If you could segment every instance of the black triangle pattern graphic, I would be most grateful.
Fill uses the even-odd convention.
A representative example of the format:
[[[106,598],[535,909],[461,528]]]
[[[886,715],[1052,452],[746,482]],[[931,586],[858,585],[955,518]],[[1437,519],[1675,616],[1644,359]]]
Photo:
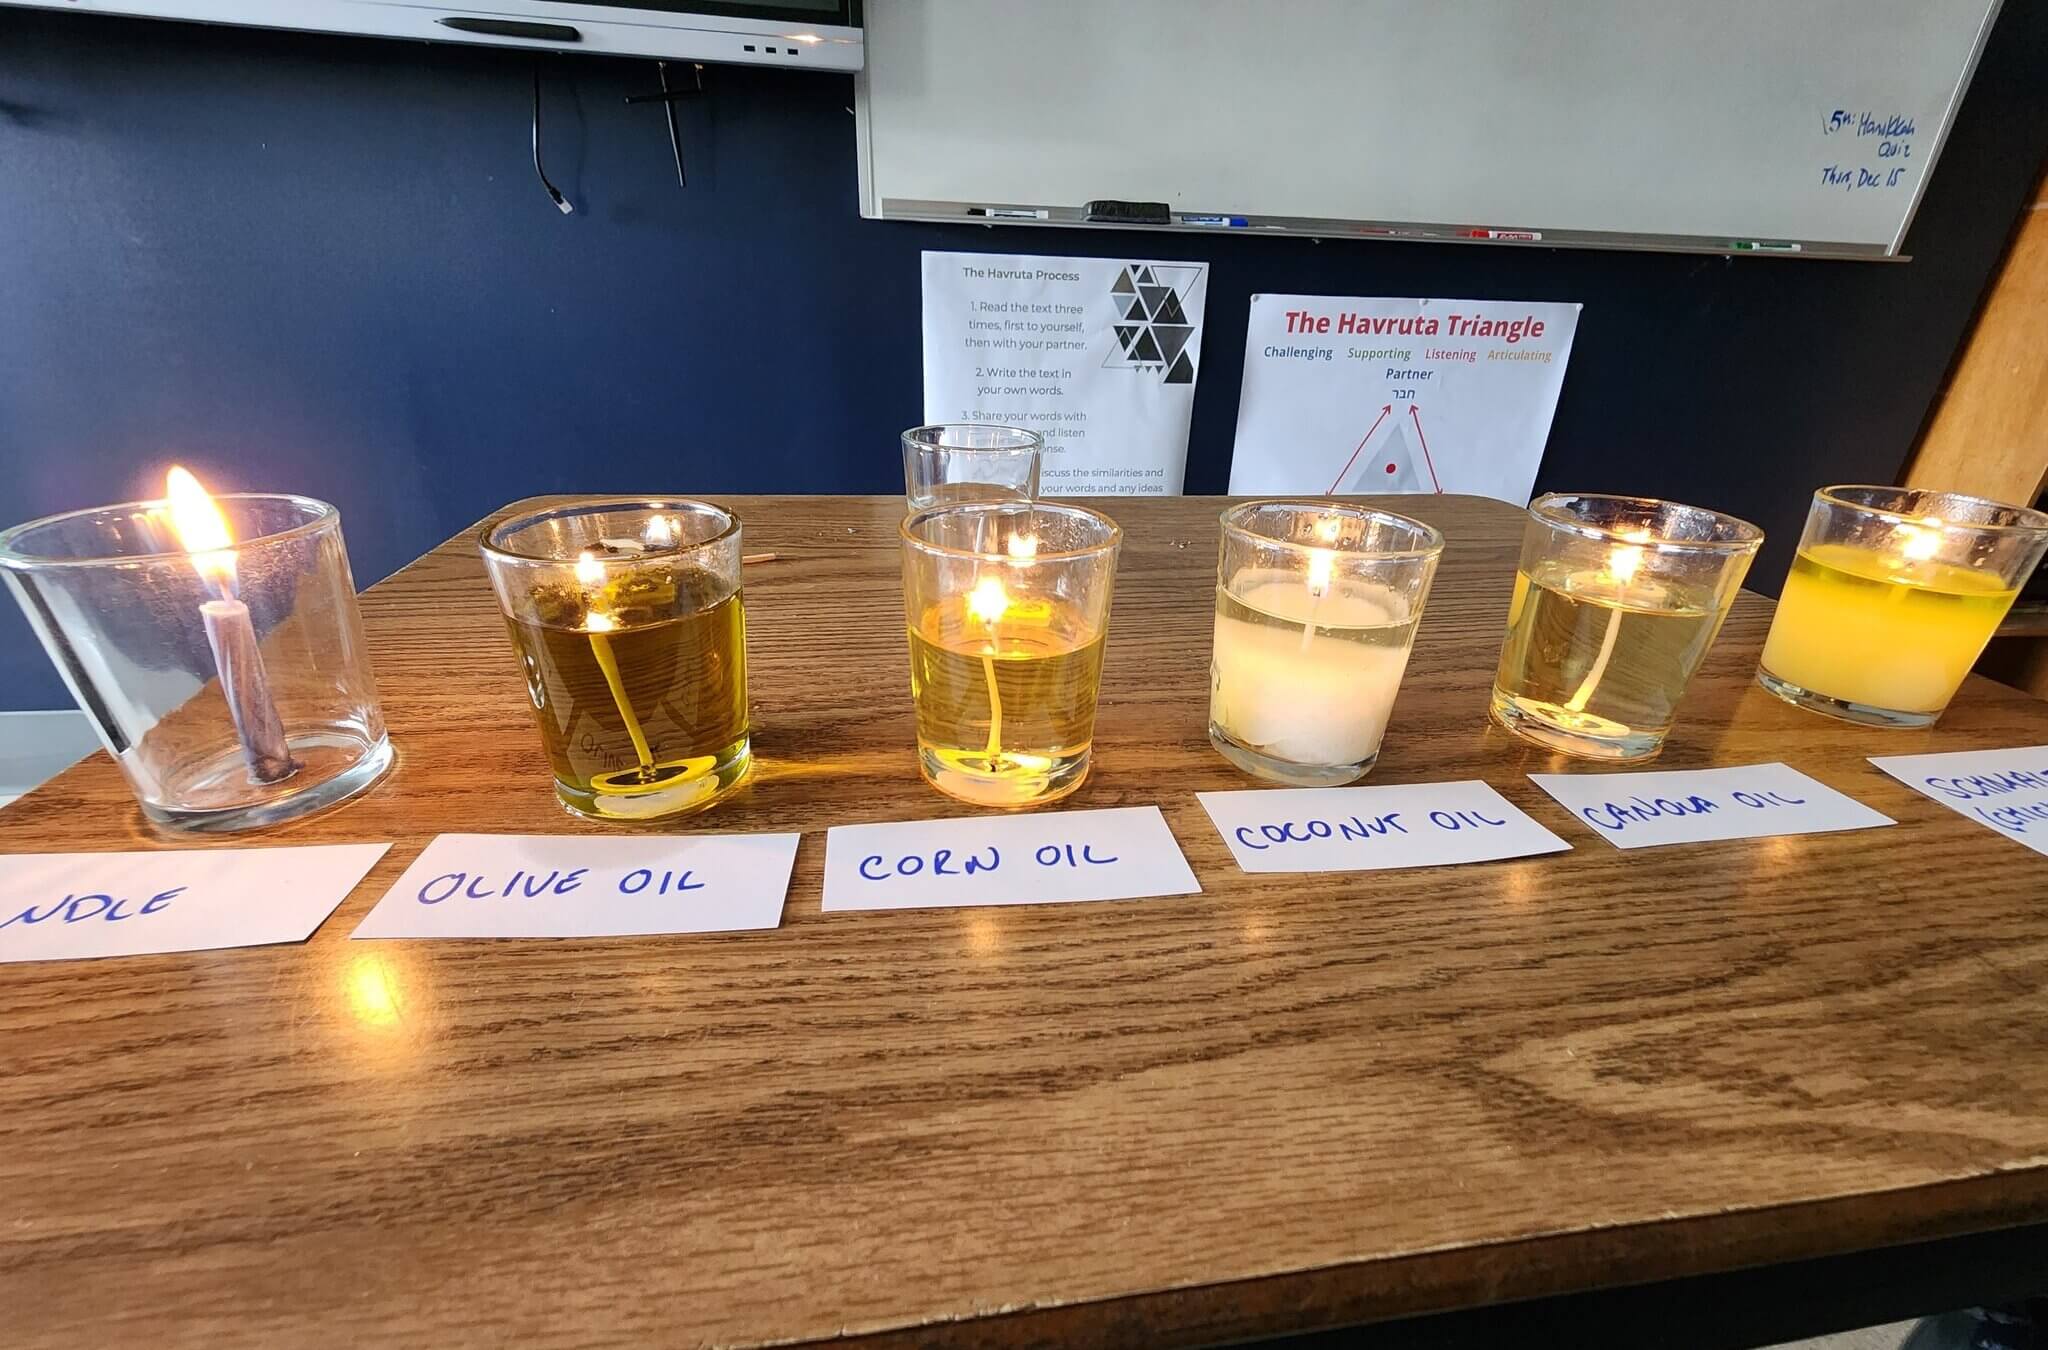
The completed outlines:
[[[1139,329],[1135,326],[1127,325],[1116,325],[1115,332],[1121,347],[1126,351],[1128,351]]]
[[[1166,384],[1190,384],[1194,382],[1195,373],[1193,365],[1189,359],[1187,352],[1184,349],[1174,361],[1163,379]]]
[[[1134,288],[1132,282],[1130,270],[1126,267],[1122,269],[1118,278],[1112,289],[1112,294],[1127,294],[1132,292]]]
[[[1176,293],[1169,289],[1163,302],[1158,306],[1153,315],[1155,322],[1170,324],[1184,324],[1188,322]]]
[[[1129,319],[1142,320],[1148,317],[1144,311],[1140,298],[1135,293],[1127,297],[1126,306],[1122,316]]]
[[[1131,351],[1132,359],[1142,363],[1162,363],[1164,359],[1150,329],[1140,329],[1138,338]]]
[[[1193,330],[1192,326],[1155,324],[1150,331],[1162,350],[1162,361],[1173,361],[1189,343]]]
[[[1136,275],[1137,282],[1141,285],[1155,284],[1151,269],[1147,267],[1140,267]]]
[[[1171,293],[1168,288],[1140,283],[1138,292],[1144,301],[1147,312],[1156,318],[1161,304]]]

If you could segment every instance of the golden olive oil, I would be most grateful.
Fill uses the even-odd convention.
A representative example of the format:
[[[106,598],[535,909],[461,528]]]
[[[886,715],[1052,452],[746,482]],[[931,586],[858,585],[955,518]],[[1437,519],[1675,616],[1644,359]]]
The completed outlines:
[[[699,569],[652,565],[593,591],[562,583],[539,587],[532,596],[538,623],[510,621],[511,636],[523,666],[559,797],[573,811],[612,819],[647,819],[701,807],[742,778],[749,764],[744,607],[739,592],[721,596],[717,580]]]

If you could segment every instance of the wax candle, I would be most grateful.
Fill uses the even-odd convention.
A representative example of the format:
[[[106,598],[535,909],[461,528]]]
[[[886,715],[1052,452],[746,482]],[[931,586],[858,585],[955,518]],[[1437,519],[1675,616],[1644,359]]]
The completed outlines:
[[[1376,763],[1442,545],[1441,534],[1421,522],[1360,507],[1321,502],[1255,502],[1224,512],[1213,632],[1210,739],[1224,758],[1253,775],[1304,787],[1354,782]]]
[[[181,466],[173,466],[166,477],[172,527],[198,574],[215,597],[200,604],[201,619],[233,725],[241,741],[251,780],[261,783],[277,782],[297,770],[275,703],[248,607],[239,597],[236,558],[231,531],[222,513],[194,476]]]

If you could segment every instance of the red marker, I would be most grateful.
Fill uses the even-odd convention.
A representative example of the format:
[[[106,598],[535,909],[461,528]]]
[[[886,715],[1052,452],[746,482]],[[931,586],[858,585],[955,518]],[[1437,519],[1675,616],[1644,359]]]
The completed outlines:
[[[1476,229],[1464,231],[1465,238],[1528,242],[1540,242],[1543,237],[1540,232],[1521,230]]]

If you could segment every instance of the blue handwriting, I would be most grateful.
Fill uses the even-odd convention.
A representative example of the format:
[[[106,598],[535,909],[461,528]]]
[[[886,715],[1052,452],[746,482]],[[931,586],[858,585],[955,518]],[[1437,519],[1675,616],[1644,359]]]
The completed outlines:
[[[105,893],[69,894],[39,911],[33,905],[0,922],[0,929],[18,922],[33,925],[60,916],[63,923],[70,924],[93,918],[116,922],[140,915],[159,913],[188,888],[181,886],[154,895],[131,912],[123,912],[123,908],[131,903],[127,897],[117,898]]]
[[[424,884],[417,893],[416,900],[423,905],[438,904],[459,894],[467,898],[478,900],[502,897],[535,898],[544,894],[565,895],[577,889],[589,869],[579,868],[565,873],[558,868],[543,875],[539,873],[528,874],[522,869],[515,869],[507,881],[500,887],[482,872],[474,875],[461,871],[441,875]]]

